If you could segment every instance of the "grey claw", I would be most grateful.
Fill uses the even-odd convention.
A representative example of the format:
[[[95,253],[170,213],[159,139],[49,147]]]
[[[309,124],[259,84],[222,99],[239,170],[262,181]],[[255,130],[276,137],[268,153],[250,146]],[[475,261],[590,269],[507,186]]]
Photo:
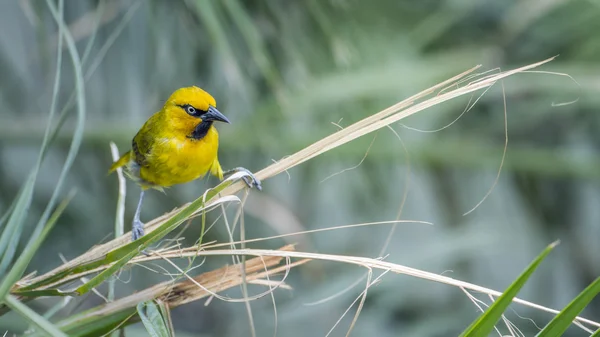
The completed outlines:
[[[138,220],[134,220],[132,224],[132,241],[134,241],[138,239],[144,235],[144,226],[142,222]]]
[[[144,226],[142,222],[138,220],[134,220],[132,226],[132,241],[133,241],[137,240],[143,236],[144,236]],[[149,256],[149,254],[146,250],[142,250],[141,253],[147,256]]]
[[[242,167],[239,167],[232,169],[225,172],[224,175],[230,175],[234,173],[239,172],[241,171],[246,173],[247,175],[248,176],[243,176],[242,179],[249,188],[255,188],[259,190],[260,191],[262,191],[262,186],[260,180],[255,177],[253,173],[248,170]]]
[[[243,178],[244,181],[249,188],[253,188],[253,187],[259,190],[259,191],[263,191],[262,190],[261,182],[252,175],[251,176],[251,177],[246,176],[244,177]]]

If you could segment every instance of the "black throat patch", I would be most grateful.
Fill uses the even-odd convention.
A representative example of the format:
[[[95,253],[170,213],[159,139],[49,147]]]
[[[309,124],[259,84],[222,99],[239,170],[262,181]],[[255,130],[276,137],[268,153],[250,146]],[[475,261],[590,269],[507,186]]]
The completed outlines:
[[[187,137],[192,139],[197,140],[204,138],[207,134],[209,130],[213,123],[213,121],[203,121],[197,125],[194,130],[189,136]]]

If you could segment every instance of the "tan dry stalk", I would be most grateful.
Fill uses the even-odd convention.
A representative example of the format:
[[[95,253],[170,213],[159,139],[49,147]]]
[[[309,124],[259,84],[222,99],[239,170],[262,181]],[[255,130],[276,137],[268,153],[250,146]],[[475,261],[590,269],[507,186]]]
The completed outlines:
[[[366,268],[370,270],[377,269],[387,272],[391,271],[398,274],[402,274],[427,280],[445,284],[472,291],[487,294],[494,297],[502,296],[502,292],[445,276],[389,262],[379,259],[355,256],[289,251],[280,251],[256,249],[214,250],[206,250],[198,251],[195,246],[183,249],[163,255],[166,258],[199,256],[203,257],[210,256],[228,256],[232,255],[265,257],[272,256],[302,259],[301,261],[308,260],[318,260],[343,263],[352,264]],[[515,297],[512,302],[517,303],[536,309],[554,314],[559,314],[558,310],[553,309],[546,307]],[[592,320],[577,316],[575,322],[585,323],[600,329],[600,323]]]
[[[85,315],[74,317],[78,321],[86,320],[96,317],[109,316],[127,309],[135,308],[139,303],[156,299],[162,301],[171,308],[204,298],[227,289],[240,285],[243,281],[240,264],[227,265],[215,270],[207,272],[192,278],[195,281],[187,280],[179,282],[166,281],[140,291],[128,296],[86,311]],[[249,258],[245,264],[246,273],[245,278],[248,283],[284,272],[289,269],[308,262],[306,258],[290,264],[280,265],[284,257],[274,256]],[[287,245],[279,249],[282,253],[286,251],[293,251],[293,245]],[[205,289],[197,286],[195,282],[201,284]]]

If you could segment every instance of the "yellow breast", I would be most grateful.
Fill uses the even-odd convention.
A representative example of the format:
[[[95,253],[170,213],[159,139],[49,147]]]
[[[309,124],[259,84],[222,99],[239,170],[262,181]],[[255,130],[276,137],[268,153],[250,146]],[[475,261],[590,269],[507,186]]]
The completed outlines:
[[[155,140],[151,151],[146,158],[148,164],[140,169],[140,177],[148,183],[162,187],[167,187],[172,185],[184,183],[200,178],[216,167],[220,170],[217,156],[218,150],[218,134],[213,125],[206,136],[197,140],[189,138],[184,134],[175,134],[168,136],[164,136]]]

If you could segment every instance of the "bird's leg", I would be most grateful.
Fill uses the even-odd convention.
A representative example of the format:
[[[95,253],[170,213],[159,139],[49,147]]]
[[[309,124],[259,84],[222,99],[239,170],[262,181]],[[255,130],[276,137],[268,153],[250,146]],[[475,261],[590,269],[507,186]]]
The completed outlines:
[[[132,224],[132,241],[134,241],[138,239],[144,235],[144,225],[140,220],[140,215],[142,203],[144,195],[145,190],[141,190],[140,196],[137,208],[135,212],[134,218]]]
[[[242,179],[246,184],[249,188],[255,187],[256,188],[260,191],[262,190],[261,182],[248,170],[242,167],[238,167],[231,169],[224,172],[224,176],[228,176],[235,173],[240,172],[244,172],[248,175],[242,177]]]

